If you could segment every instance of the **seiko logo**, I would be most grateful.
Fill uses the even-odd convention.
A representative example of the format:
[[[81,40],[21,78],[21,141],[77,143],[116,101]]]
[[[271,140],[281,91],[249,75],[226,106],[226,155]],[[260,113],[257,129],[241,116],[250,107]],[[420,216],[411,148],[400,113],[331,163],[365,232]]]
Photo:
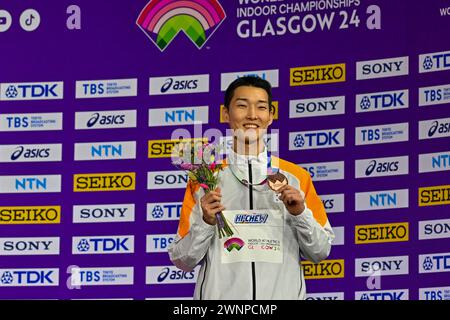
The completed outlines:
[[[132,173],[122,173],[100,174],[84,174],[74,175],[74,192],[92,191],[96,191],[129,190],[135,190],[135,172]]]
[[[291,68],[290,71],[291,75],[290,80],[290,86],[296,86],[312,84],[330,83],[335,82],[344,82],[346,79],[346,64],[336,64],[332,65],[311,66],[307,67]]]
[[[439,186],[425,187],[419,188],[419,206],[426,206],[444,204],[450,204],[450,185],[443,185]]]
[[[119,125],[124,123],[125,121],[125,115],[122,114],[118,115],[114,115],[102,116],[101,117],[99,113],[94,113],[87,123],[87,127],[90,127],[88,128],[94,127],[97,123],[101,125],[106,125],[115,124]]]
[[[59,223],[60,219],[60,206],[54,207],[0,207],[0,224],[29,224],[52,223]]]
[[[308,261],[302,261],[301,264],[305,275],[305,279],[330,278],[344,278],[344,260],[325,260],[321,262],[316,264]]]
[[[380,242],[389,242],[408,241],[409,239],[408,225],[407,221],[402,223],[383,224],[373,225],[360,225],[355,226],[355,243],[358,244]]]

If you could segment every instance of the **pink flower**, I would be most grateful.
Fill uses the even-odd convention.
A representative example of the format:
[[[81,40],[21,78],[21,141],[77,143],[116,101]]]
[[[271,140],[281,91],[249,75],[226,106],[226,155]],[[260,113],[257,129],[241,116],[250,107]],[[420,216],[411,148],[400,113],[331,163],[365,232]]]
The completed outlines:
[[[209,167],[210,170],[214,170],[216,166],[216,163],[214,162],[210,164]]]
[[[199,184],[202,188],[207,189],[209,188],[206,184],[202,183]]]

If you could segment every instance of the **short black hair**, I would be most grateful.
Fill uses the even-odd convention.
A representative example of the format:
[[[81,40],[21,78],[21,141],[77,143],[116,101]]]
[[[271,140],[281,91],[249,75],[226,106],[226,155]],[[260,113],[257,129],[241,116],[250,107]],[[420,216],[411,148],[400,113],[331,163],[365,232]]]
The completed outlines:
[[[258,76],[244,76],[238,78],[231,83],[226,90],[224,100],[224,105],[228,110],[235,91],[238,87],[245,86],[260,88],[266,91],[268,96],[270,109],[271,113],[273,111],[272,100],[272,88],[270,83],[266,80]]]

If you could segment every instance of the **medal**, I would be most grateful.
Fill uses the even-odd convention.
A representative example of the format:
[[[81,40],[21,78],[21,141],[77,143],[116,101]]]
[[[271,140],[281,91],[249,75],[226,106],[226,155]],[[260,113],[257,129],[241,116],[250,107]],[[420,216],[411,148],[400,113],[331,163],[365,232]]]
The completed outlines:
[[[277,193],[278,193],[281,188],[286,185],[288,185],[288,180],[286,176],[279,172],[276,173],[271,175],[268,175],[267,180],[268,186]]]

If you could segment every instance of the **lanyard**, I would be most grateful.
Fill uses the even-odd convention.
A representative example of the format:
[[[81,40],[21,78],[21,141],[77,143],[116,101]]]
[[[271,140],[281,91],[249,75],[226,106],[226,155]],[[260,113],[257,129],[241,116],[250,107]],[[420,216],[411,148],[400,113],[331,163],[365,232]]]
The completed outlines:
[[[267,172],[266,177],[262,182],[258,183],[249,183],[247,179],[241,178],[232,170],[231,166],[229,166],[230,170],[235,178],[244,185],[247,186],[257,186],[262,185],[267,183],[267,176],[272,175],[277,172],[278,172],[279,168],[273,168],[272,165],[272,159],[270,151],[267,151],[268,160],[267,165]]]

